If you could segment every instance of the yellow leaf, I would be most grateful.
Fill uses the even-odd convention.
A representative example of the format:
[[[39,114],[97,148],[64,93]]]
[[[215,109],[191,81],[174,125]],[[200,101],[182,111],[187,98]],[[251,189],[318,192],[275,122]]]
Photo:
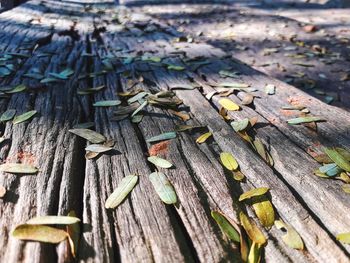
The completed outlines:
[[[64,230],[56,228],[50,226],[40,225],[35,225],[21,224],[23,225],[19,225],[12,231],[12,236],[19,239],[24,240],[38,241],[46,243],[52,243],[56,244],[59,243],[67,238],[67,234]]]
[[[238,105],[231,100],[227,98],[223,98],[218,101],[221,106],[228,110],[232,111],[236,111],[240,109],[239,105]]]
[[[197,138],[196,142],[200,144],[205,142],[208,138],[212,136],[212,133],[210,132],[208,132],[203,134]]]
[[[300,250],[304,249],[304,245],[302,240],[300,236],[292,226],[286,224],[282,221],[280,220],[276,220],[275,222],[275,226],[279,229],[284,228],[288,231],[287,232],[286,234],[282,236],[282,240],[290,247],[296,249],[300,249]]]
[[[233,176],[236,181],[242,181],[245,177],[245,175],[240,171],[233,171]]]
[[[336,238],[342,243],[346,244],[350,244],[350,232],[348,233],[344,233],[338,234]]]
[[[260,261],[261,255],[260,257],[261,247],[259,244],[253,242],[250,248],[249,254],[248,257],[248,263],[259,263]]]
[[[260,197],[255,197],[253,200],[253,206],[254,210],[262,225],[267,228],[271,227],[274,223],[275,219],[275,215],[273,207],[271,202],[264,196],[258,196]]]
[[[264,235],[254,222],[250,221],[248,217],[242,212],[240,212],[239,218],[240,216],[240,221],[247,234],[252,241],[258,244],[260,244],[262,245],[266,243],[266,239]]]
[[[220,159],[223,165],[227,169],[231,171],[233,171],[237,169],[238,168],[238,164],[234,157],[230,153],[226,152],[224,152],[220,154]]]
[[[79,223],[75,223],[75,224],[68,225],[67,228],[68,239],[73,257],[76,258],[77,254],[77,250],[79,246],[80,236],[80,227]],[[70,211],[67,216],[76,217],[76,213],[74,211]]]
[[[269,188],[265,187],[259,187],[261,188],[257,188],[244,192],[246,193],[241,194],[239,198],[239,201],[244,201],[242,200],[248,199],[252,197],[259,196],[264,194],[269,191]]]

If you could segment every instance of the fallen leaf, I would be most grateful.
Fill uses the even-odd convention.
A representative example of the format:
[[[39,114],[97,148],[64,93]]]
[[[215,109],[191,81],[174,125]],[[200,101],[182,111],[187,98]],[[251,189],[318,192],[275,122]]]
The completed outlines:
[[[92,144],[88,145],[85,149],[87,151],[89,151],[97,153],[101,153],[109,151],[113,149],[112,147],[104,146],[106,145],[96,144]]]
[[[232,111],[236,111],[240,109],[240,107],[235,103],[231,100],[227,98],[223,98],[218,101],[221,106],[228,110]]]
[[[244,229],[251,240],[256,243],[262,245],[266,243],[266,239],[264,235],[255,223],[250,220],[243,212],[240,212],[239,217],[240,217],[240,221]]]
[[[348,233],[344,233],[338,234],[336,238],[337,238],[337,240],[344,244],[350,244],[350,232]]]
[[[212,133],[210,132],[206,132],[208,133],[205,133],[200,136],[196,139],[196,142],[200,144],[205,142],[208,138],[212,136]]]
[[[101,134],[91,130],[87,129],[71,129],[68,131],[76,135],[85,139],[94,144],[97,144],[102,143],[106,141],[106,138],[102,135]]]
[[[98,107],[108,107],[117,106],[121,104],[121,101],[117,100],[106,100],[102,101],[98,101],[93,104],[93,106]]]
[[[248,118],[246,118],[238,121],[234,121],[230,123],[232,127],[235,131],[235,132],[239,132],[245,130],[249,126],[250,122]]]
[[[177,196],[173,186],[172,185],[163,173],[159,172],[154,172],[149,175],[149,178],[154,187],[155,190],[162,201],[167,204],[176,204],[177,202]]]
[[[67,225],[74,224],[80,222],[80,219],[76,217],[66,216],[40,216],[32,218],[26,222],[26,224],[31,225]]]
[[[67,238],[67,234],[64,230],[55,228],[53,227],[41,225],[33,225],[23,224],[18,226],[12,231],[12,236],[18,239],[25,240],[37,241],[47,243],[51,243],[56,244],[61,242]]]
[[[240,195],[239,200],[240,201],[241,201],[254,197],[263,195],[269,191],[269,188],[265,187],[261,187],[259,188],[252,189],[248,191],[247,191]]]
[[[32,110],[15,117],[13,120],[13,124],[18,124],[28,120],[36,114],[37,112],[36,110]]]
[[[326,148],[324,149],[325,153],[330,157],[328,158],[332,159],[339,167],[348,172],[350,172],[350,162],[343,156],[334,148]]]
[[[151,156],[147,158],[148,161],[159,167],[164,168],[171,168],[173,165],[168,161],[162,158],[155,156]]]
[[[342,189],[345,193],[350,194],[350,184],[344,184],[343,186],[342,184]]]
[[[221,162],[225,168],[231,171],[237,170],[238,168],[238,164],[237,162],[231,153],[225,152],[224,152],[220,154],[220,158]]]
[[[105,207],[106,209],[115,208],[120,204],[121,204],[126,197],[136,185],[138,180],[138,176],[136,175],[128,175],[122,179],[118,186],[113,192],[107,199],[105,203]]]
[[[0,122],[5,122],[10,120],[15,116],[16,112],[16,110],[14,109],[10,109],[8,110],[7,110],[2,114],[0,118]]]
[[[166,132],[148,139],[146,141],[150,143],[155,142],[167,140],[172,139],[177,137],[176,132]]]
[[[273,207],[271,202],[264,196],[260,195],[260,196],[253,197],[252,201],[253,203],[252,205],[257,216],[260,222],[264,227],[269,228],[274,224],[275,219],[275,215]]]
[[[282,236],[282,240],[291,248],[303,250],[304,249],[304,245],[303,241],[300,236],[292,226],[286,224],[282,221],[280,220],[276,220],[275,222],[275,226],[279,229],[285,228],[284,229],[288,232],[286,234]]]
[[[233,224],[230,223],[233,222],[225,217],[221,212],[215,211],[211,211],[211,215],[218,225],[223,233],[231,240],[239,243],[240,241],[240,235],[238,231],[236,229]]]
[[[6,163],[0,165],[0,171],[15,174],[36,174],[39,170],[35,167],[31,165],[22,163]]]
[[[288,120],[287,121],[288,124],[295,125],[304,123],[317,122],[322,121],[326,121],[326,120],[320,117],[313,117],[309,116],[311,117],[301,117],[295,118]]]
[[[78,223],[68,225],[67,227],[67,231],[68,239],[73,257],[76,258],[79,245],[80,237],[81,234],[79,222],[76,222]],[[74,211],[70,211],[68,214],[69,217],[76,217],[76,213]]]

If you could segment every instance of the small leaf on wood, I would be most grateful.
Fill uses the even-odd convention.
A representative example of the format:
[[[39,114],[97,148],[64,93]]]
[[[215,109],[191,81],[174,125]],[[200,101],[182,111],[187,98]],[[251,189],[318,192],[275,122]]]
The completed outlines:
[[[336,238],[337,238],[337,240],[344,244],[350,244],[350,232],[348,233],[344,233],[338,234]]]
[[[28,120],[36,114],[37,112],[36,110],[32,110],[17,116],[13,119],[13,124],[18,124]]]
[[[149,178],[150,180],[153,185],[155,190],[162,201],[167,204],[176,204],[177,200],[177,196],[175,191],[172,185],[163,173],[159,172],[155,172],[151,174],[150,173]]]
[[[122,179],[118,186],[113,192],[107,199],[105,203],[105,208],[109,209],[110,208],[116,208],[118,205],[122,203],[122,202],[135,186],[138,180],[138,176],[136,175],[128,175]]]
[[[148,161],[159,167],[164,168],[171,168],[173,165],[168,161],[162,158],[155,156],[151,156],[147,158]]]
[[[342,189],[345,193],[350,194],[350,184],[344,184],[343,186],[342,184]]]
[[[251,240],[256,243],[262,245],[266,243],[266,239],[264,235],[255,223],[250,220],[247,215],[246,215],[242,212],[240,212],[239,217],[240,217],[240,221],[244,229]]]
[[[0,118],[0,122],[5,122],[10,120],[15,116],[16,112],[16,110],[14,109],[10,109],[8,110],[7,110],[2,114]]]
[[[223,233],[231,240],[239,243],[240,241],[240,235],[238,231],[236,229],[234,225],[237,225],[235,224],[231,224],[232,221],[228,219],[221,213],[217,211],[211,211],[211,215],[218,225]]]
[[[121,101],[117,100],[106,100],[102,101],[98,101],[93,104],[93,106],[98,107],[108,107],[117,106],[121,104]]]
[[[144,101],[131,115],[131,117],[134,117],[136,115],[148,105],[148,101]]]
[[[71,129],[68,131],[87,140],[95,144],[103,143],[106,139],[104,136],[99,133],[96,132],[88,129]]]
[[[148,139],[146,141],[150,143],[155,142],[156,142],[172,139],[177,137],[176,132],[168,132],[161,134]]]
[[[253,242],[251,245],[249,253],[247,262],[250,263],[259,263],[261,258],[261,254],[260,256],[261,250],[261,245],[258,244]]]
[[[223,98],[218,101],[221,106],[228,110],[232,111],[236,111],[240,109],[240,107],[235,103],[231,100],[227,98]]]
[[[242,201],[249,198],[263,195],[269,191],[269,188],[265,187],[259,187],[261,188],[257,188],[247,191],[240,195],[239,200],[240,201]]]
[[[79,245],[81,231],[80,233],[80,226],[78,221],[77,223],[73,224],[67,226],[67,231],[68,239],[73,257],[76,258],[77,252]],[[68,214],[69,217],[76,217],[76,213],[74,211],[70,211]]]
[[[282,240],[291,248],[303,250],[304,249],[304,245],[303,241],[300,236],[292,226],[286,224],[282,221],[280,220],[276,220],[275,222],[275,226],[279,229],[285,228],[284,229],[288,232],[286,234],[282,236]]]
[[[238,164],[236,160],[231,153],[225,152],[224,152],[220,154],[220,158],[221,162],[225,168],[231,171],[237,170],[238,166]]]
[[[249,127],[250,122],[248,118],[243,119],[238,121],[235,121],[231,122],[231,125],[233,129],[237,132],[243,131],[243,130],[247,129],[248,125]]]
[[[15,174],[36,174],[38,171],[39,170],[35,167],[31,165],[22,163],[6,163],[0,165],[0,171]]]
[[[332,159],[339,167],[348,172],[350,172],[350,162],[334,148],[326,148],[324,149],[325,153],[330,157],[328,158]]]
[[[206,132],[208,133],[205,133],[200,136],[196,139],[196,142],[200,144],[205,142],[208,138],[212,136],[212,133],[210,132]]]
[[[21,84],[8,91],[6,91],[7,94],[11,94],[21,92],[25,90],[26,90],[27,87],[25,85]]]
[[[271,202],[264,196],[256,196],[258,197],[253,197],[253,206],[255,213],[257,216],[260,222],[263,226],[267,228],[271,227],[274,223],[275,219],[275,216],[274,209]]]
[[[38,241],[46,243],[51,243],[56,244],[61,242],[67,238],[67,234],[64,230],[55,228],[53,227],[41,225],[32,225],[25,224],[17,226],[14,230],[13,229],[12,236],[18,239],[25,240]]]
[[[31,225],[67,225],[74,224],[80,222],[80,219],[76,217],[68,216],[40,216],[32,218],[26,222],[26,224]]]
[[[240,89],[244,89],[249,87],[250,85],[244,83],[232,82],[223,82],[221,83],[220,83],[216,86],[222,87],[235,88]]]
[[[313,117],[315,116],[311,117],[312,116],[308,117],[301,117],[295,118],[288,120],[287,121],[288,124],[295,125],[304,123],[317,122],[322,121],[326,121],[326,120],[320,117]]]
[[[87,151],[95,152],[97,153],[101,153],[109,151],[113,149],[112,147],[104,146],[106,145],[96,144],[90,144],[92,145],[88,145],[85,149]]]
[[[245,175],[240,171],[233,171],[233,178],[237,181],[242,181],[245,177]]]

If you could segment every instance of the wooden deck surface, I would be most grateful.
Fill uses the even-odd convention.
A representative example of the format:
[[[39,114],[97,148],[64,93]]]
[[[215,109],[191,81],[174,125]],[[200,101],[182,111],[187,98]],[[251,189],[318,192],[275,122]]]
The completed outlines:
[[[181,41],[182,33],[164,23],[124,7],[116,7],[113,2],[103,4],[70,2],[30,1],[23,5],[0,15],[0,46],[1,56],[15,52],[9,60],[14,68],[10,75],[1,78],[1,87],[26,84],[27,90],[11,94],[2,94],[0,110],[16,109],[17,115],[34,109],[38,113],[28,121],[18,124],[8,121],[0,125],[3,141],[0,146],[1,163],[25,163],[39,167],[37,175],[17,175],[1,172],[0,183],[8,191],[0,201],[0,262],[70,262],[75,260],[82,262],[241,262],[240,246],[226,237],[211,216],[211,211],[220,211],[227,217],[238,223],[239,210],[245,211],[263,232],[268,240],[262,251],[262,259],[267,262],[349,262],[350,248],[335,239],[338,234],[350,231],[350,195],[341,190],[343,181],[318,177],[313,174],[321,165],[314,159],[315,155],[323,152],[323,147],[341,147],[350,151],[350,112],[328,105],[296,88],[259,72],[227,55],[223,50],[199,41]],[[21,241],[11,236],[11,231],[17,226],[36,216],[53,215],[67,215],[73,209],[81,220],[81,236],[76,260],[71,256],[68,240],[58,245]],[[282,241],[283,232],[275,227],[264,228],[256,217],[251,205],[237,200],[243,192],[259,187],[270,188],[267,198],[272,202],[277,218],[292,226],[300,234],[305,246],[304,250],[292,249]],[[160,91],[172,90],[181,103],[176,110],[191,117],[184,121],[166,107],[156,107],[150,104],[143,108],[140,122],[132,122],[130,116],[118,121],[117,111],[127,105],[126,98],[119,95],[136,89],[155,94]],[[76,124],[94,122],[93,129],[115,143],[112,151],[90,160],[85,158],[85,148],[89,142],[69,132]],[[220,101],[224,94],[213,93],[221,82],[248,83],[255,97],[253,105],[243,105],[242,101],[247,95],[246,91],[238,90],[225,95],[240,106],[241,110],[228,112],[229,121],[220,116]],[[252,146],[234,131],[229,122],[257,116],[257,122],[248,134],[254,139],[260,139],[273,159],[273,166],[262,159]],[[124,202],[115,209],[105,209],[105,201],[124,177],[131,174],[139,174],[139,182]],[[163,172],[174,187],[179,202],[175,205],[166,205],[161,201],[149,179],[149,175],[158,170]],[[300,112],[281,108],[290,105],[305,105],[312,116],[320,116],[326,120],[310,126],[288,124],[287,120],[299,116]],[[155,151],[147,139],[160,134],[176,130],[180,124],[205,127],[177,132],[177,137],[162,144],[164,149]],[[229,152],[234,156],[246,178],[239,183],[220,163],[221,152]],[[53,72],[60,72],[68,67],[75,72],[67,80],[46,84],[24,74],[39,73],[46,77]],[[150,154],[157,154],[175,165],[172,169],[160,169],[146,161]],[[102,100],[122,100],[123,105],[115,107],[94,107],[93,103]],[[209,130],[214,135],[202,144],[195,143],[198,137]],[[237,78],[223,77],[218,73],[223,70],[240,73]],[[276,87],[275,95],[267,95],[264,88],[269,83]],[[103,86],[103,89],[82,96],[82,90]],[[195,89],[173,89],[179,87],[195,86]]]

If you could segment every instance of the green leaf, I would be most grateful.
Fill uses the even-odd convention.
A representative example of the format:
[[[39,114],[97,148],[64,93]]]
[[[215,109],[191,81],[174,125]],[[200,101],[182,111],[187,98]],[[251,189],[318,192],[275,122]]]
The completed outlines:
[[[264,235],[255,223],[250,220],[243,212],[242,213],[241,211],[239,215],[241,224],[249,237],[252,241],[258,244],[260,244],[262,245],[266,243],[266,238]]]
[[[105,207],[106,209],[115,208],[120,204],[121,204],[128,194],[130,193],[137,183],[138,179],[138,175],[128,175],[122,179],[118,186],[113,192],[107,199],[105,203]]]
[[[10,120],[15,116],[16,112],[16,110],[14,109],[10,109],[8,110],[7,110],[2,114],[0,118],[0,122],[5,122]]]
[[[240,235],[238,231],[236,229],[233,224],[231,224],[232,221],[228,219],[221,213],[217,211],[211,211],[211,215],[218,225],[223,233],[231,240],[239,243],[240,241]]]
[[[218,101],[219,104],[227,110],[234,111],[236,111],[240,109],[239,105],[238,105],[231,100],[227,98],[223,98]]]
[[[244,192],[246,193],[241,194],[239,198],[239,201],[244,201],[242,200],[248,199],[252,197],[260,196],[268,192],[269,190],[269,188],[265,187],[259,187],[261,188],[257,188]]]
[[[348,233],[344,233],[338,234],[336,238],[337,238],[337,240],[344,244],[350,244],[350,232]]]
[[[6,163],[0,165],[0,171],[15,174],[36,174],[38,171],[39,170],[35,167],[31,165],[22,163]]]
[[[162,158],[155,156],[151,156],[147,158],[148,161],[159,167],[164,168],[171,168],[173,165],[168,161]]]
[[[249,126],[250,122],[248,118],[245,118],[245,119],[237,121],[235,121],[231,122],[231,125],[233,129],[237,132],[243,131],[244,130]]]
[[[98,101],[93,104],[93,106],[98,107],[107,107],[116,106],[121,104],[121,101],[117,100],[106,100],[102,101]]]
[[[286,234],[282,236],[282,240],[290,247],[294,249],[298,249],[302,250],[304,249],[304,245],[303,241],[300,236],[292,226],[286,224],[282,221],[280,220],[276,220],[275,222],[275,226],[279,229],[280,229],[284,228],[287,232]]]
[[[144,108],[148,105],[148,101],[144,101],[131,115],[131,117],[134,117],[136,115]]]
[[[68,131],[87,140],[94,144],[104,143],[103,142],[107,140],[106,139],[104,136],[99,133],[96,132],[88,129],[71,129]]]
[[[155,142],[176,138],[176,132],[166,132],[148,139],[146,141],[150,143]]]
[[[32,110],[17,116],[13,119],[13,124],[18,124],[28,120],[36,114],[37,112],[36,110]]]
[[[350,172],[350,162],[334,148],[325,148],[324,150],[325,152],[339,167],[348,172]]]
[[[8,91],[6,91],[7,94],[11,94],[20,92],[26,90],[27,87],[25,85],[21,84]]]
[[[145,55],[141,57],[141,60],[144,61],[157,63],[161,62],[162,59],[159,57],[153,56],[149,56]]]
[[[131,104],[140,100],[146,96],[150,94],[149,93],[142,91],[144,92],[141,92],[132,97],[127,100],[128,104]]]
[[[80,222],[80,219],[76,217],[66,216],[37,216],[39,217],[35,217],[27,221],[26,224],[31,225],[67,225],[74,224]]]
[[[150,174],[149,178],[154,187],[155,190],[159,196],[162,201],[167,204],[176,204],[177,200],[177,196],[175,191],[172,185],[163,173],[159,172],[155,172],[151,174]]]
[[[322,121],[326,121],[326,120],[320,117],[315,117],[309,116],[311,117],[301,117],[295,118],[288,120],[287,121],[288,124],[295,125],[304,123],[317,122]]]
[[[70,69],[66,69],[64,70],[59,73],[50,73],[48,74],[54,78],[62,80],[67,80],[70,76],[74,74],[74,70]]]
[[[168,70],[172,70],[181,71],[185,69],[185,67],[177,65],[168,65],[167,68]]]
[[[231,171],[237,170],[238,166],[238,164],[237,162],[231,153],[225,152],[224,152],[220,154],[220,158],[221,162],[225,168]]]
[[[179,84],[175,85],[172,85],[170,88],[170,90],[192,90],[196,88],[196,87],[189,84]]]
[[[112,147],[104,146],[106,145],[96,144],[92,144],[88,146],[84,149],[87,151],[89,151],[97,153],[101,153],[109,151],[113,149]]]
[[[46,243],[51,243],[55,244],[59,243],[67,238],[67,234],[64,230],[55,228],[53,227],[42,225],[32,225],[25,224],[17,226],[14,230],[13,229],[12,236],[18,239],[25,240],[38,241]]]

